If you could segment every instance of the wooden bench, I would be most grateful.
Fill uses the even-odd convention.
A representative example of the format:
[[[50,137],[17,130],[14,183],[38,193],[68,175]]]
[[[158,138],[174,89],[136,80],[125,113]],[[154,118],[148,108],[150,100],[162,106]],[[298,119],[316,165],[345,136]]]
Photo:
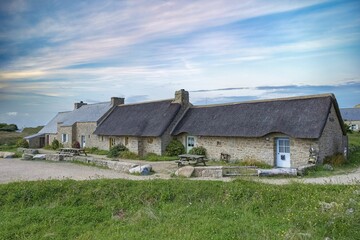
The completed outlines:
[[[209,160],[205,158],[205,155],[201,155],[185,154],[181,154],[183,155],[179,155],[180,160],[175,161],[175,163],[177,163],[179,167],[183,166],[187,164],[192,164],[196,165],[200,163],[203,163],[205,167],[206,166],[206,162]]]

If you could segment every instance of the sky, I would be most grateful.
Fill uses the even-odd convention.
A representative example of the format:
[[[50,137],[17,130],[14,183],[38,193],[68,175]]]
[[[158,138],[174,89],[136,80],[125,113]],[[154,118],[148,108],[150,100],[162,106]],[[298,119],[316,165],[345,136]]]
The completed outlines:
[[[334,93],[341,108],[350,107],[360,103],[360,1],[302,0],[197,0],[77,0],[0,0],[0,122],[15,123],[19,127],[44,125],[59,112],[73,110],[73,103],[81,101],[92,103],[109,101],[111,97],[124,97],[126,103],[130,103],[172,98],[176,90],[183,89],[189,91],[191,102],[196,105],[329,93]]]

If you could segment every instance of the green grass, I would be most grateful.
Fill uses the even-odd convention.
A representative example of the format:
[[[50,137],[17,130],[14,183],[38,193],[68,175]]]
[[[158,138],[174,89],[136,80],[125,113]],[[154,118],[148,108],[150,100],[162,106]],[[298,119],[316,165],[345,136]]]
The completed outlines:
[[[0,185],[0,239],[324,239],[328,237],[332,239],[353,239],[360,234],[360,185],[335,186],[292,184],[284,186],[276,186],[238,180],[230,183],[221,182],[193,181],[175,179],[171,180],[137,181],[117,180],[74,181],[70,180],[56,181],[20,182]]]

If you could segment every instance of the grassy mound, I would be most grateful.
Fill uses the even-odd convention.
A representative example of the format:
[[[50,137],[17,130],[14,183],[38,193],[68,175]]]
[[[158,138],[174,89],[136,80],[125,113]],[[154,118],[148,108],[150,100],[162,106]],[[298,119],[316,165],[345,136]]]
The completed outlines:
[[[331,186],[292,184],[284,186],[274,186],[240,180],[228,183],[221,182],[193,181],[175,179],[171,180],[137,181],[117,180],[74,181],[55,181],[23,182],[0,185],[0,239],[323,239],[327,237],[334,239],[351,239],[355,236],[360,236],[360,186]]]

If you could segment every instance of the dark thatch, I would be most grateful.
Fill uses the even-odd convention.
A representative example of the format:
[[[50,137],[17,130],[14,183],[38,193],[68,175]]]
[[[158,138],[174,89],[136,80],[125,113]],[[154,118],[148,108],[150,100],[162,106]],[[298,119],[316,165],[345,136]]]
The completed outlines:
[[[173,120],[180,109],[180,104],[172,103],[172,100],[163,100],[165,101],[150,102],[134,104],[119,105],[102,121],[93,134],[99,135],[116,136],[145,136],[154,137],[161,136]]]
[[[199,136],[218,136],[241,137],[259,137],[264,136],[270,133],[282,133],[292,137],[301,138],[319,138],[325,126],[332,104],[334,104],[338,118],[342,122],[335,96],[331,94],[319,95],[304,97],[281,99],[248,102],[223,105],[205,106],[191,107],[172,132],[172,135],[177,135],[183,133]]]

